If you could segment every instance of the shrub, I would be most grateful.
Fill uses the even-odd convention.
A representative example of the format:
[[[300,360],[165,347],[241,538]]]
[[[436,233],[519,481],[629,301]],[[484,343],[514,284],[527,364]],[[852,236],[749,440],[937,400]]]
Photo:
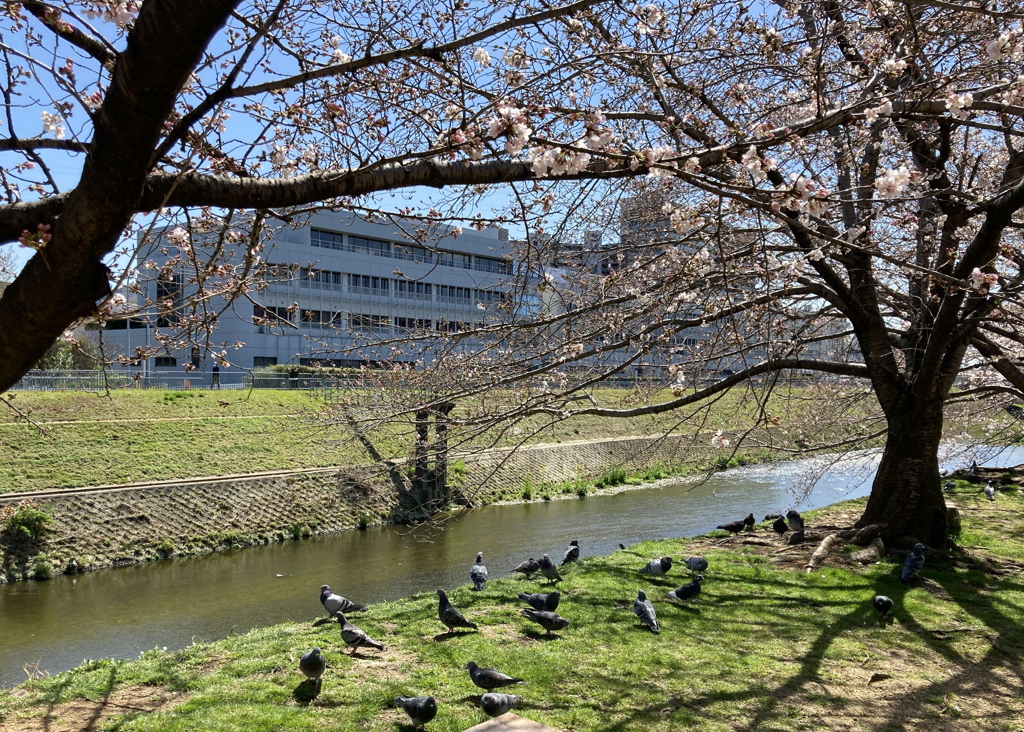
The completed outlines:
[[[39,540],[47,533],[49,525],[53,522],[52,516],[44,510],[35,507],[30,504],[26,503],[18,506],[7,518],[4,526],[7,533],[19,538],[31,540]]]
[[[598,488],[618,486],[626,483],[628,476],[626,469],[621,466],[616,466],[605,471],[595,483]]]
[[[54,574],[54,568],[48,561],[42,558],[36,559],[34,570],[34,578],[37,580],[48,580],[52,578]]]

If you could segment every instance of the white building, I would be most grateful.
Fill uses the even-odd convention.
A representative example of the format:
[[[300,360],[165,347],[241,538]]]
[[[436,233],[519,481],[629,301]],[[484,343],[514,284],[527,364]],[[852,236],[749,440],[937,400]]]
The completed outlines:
[[[504,229],[466,230],[454,238],[449,227],[441,228],[448,235],[425,246],[412,242],[395,223],[371,223],[350,213],[319,213],[306,228],[279,232],[265,250],[268,267],[267,287],[250,293],[251,300],[238,299],[219,316],[213,342],[245,345],[228,351],[227,358],[239,368],[258,368],[276,364],[310,364],[354,366],[394,359],[391,349],[377,344],[409,333],[456,332],[487,319],[499,318],[498,305],[507,298],[507,281],[512,273],[511,250]],[[158,316],[108,322],[103,333],[105,354],[133,354],[137,346],[155,346],[154,330],[173,331],[181,316],[178,310]],[[148,302],[174,301],[179,309],[193,291],[187,270],[157,277],[170,255],[158,253],[175,249],[162,237],[148,259],[157,264],[152,278],[139,283]],[[149,357],[143,362],[124,365],[136,371],[181,369],[189,362],[206,371],[213,365],[204,353],[189,348]],[[211,308],[220,311],[225,303],[213,301]]]

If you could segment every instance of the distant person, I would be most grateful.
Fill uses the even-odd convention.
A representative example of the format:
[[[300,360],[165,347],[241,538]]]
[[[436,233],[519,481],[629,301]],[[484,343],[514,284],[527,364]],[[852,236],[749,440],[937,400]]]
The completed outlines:
[[[134,384],[135,389],[139,389],[142,377],[142,371],[136,371],[133,376]]]
[[[220,389],[220,371],[219,366],[216,362],[212,368],[212,376],[211,387]]]

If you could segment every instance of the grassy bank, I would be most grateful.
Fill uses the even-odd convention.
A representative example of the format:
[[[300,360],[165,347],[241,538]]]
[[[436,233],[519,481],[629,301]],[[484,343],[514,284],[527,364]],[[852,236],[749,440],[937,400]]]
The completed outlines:
[[[0,493],[221,475],[286,469],[369,463],[366,450],[353,440],[348,427],[320,424],[323,403],[314,392],[260,390],[244,392],[126,390],[103,394],[67,392],[20,392],[13,395],[13,405],[37,424],[31,424],[10,409],[0,416]],[[738,391],[719,398],[713,410],[630,419],[580,418],[556,422],[533,434],[540,421],[524,422],[518,434],[482,435],[463,443],[457,429],[452,430],[451,443],[461,449],[519,444],[524,435],[533,435],[526,443],[557,442],[673,432],[678,434],[711,433],[718,429],[737,430],[761,413],[761,406]],[[852,435],[860,407],[850,407],[842,418],[821,406],[826,403],[817,387],[782,388],[766,408],[787,430],[777,438],[784,448],[791,440],[804,444]],[[394,425],[373,432],[376,447],[387,457],[405,457],[412,451],[413,437],[407,426]],[[629,390],[604,390],[595,393],[604,404],[630,406],[653,395]],[[836,403],[833,385],[828,394],[830,405]]]
[[[434,694],[441,710],[428,729],[455,732],[485,719],[463,664],[470,660],[525,678],[523,715],[565,730],[1021,730],[1024,726],[1021,661],[1024,650],[1024,587],[1019,580],[1024,548],[1023,497],[1009,487],[990,505],[974,487],[960,486],[956,499],[964,515],[962,541],[970,547],[958,561],[926,564],[927,586],[908,587],[897,582],[898,558],[864,568],[847,563],[844,551],[824,569],[808,575],[801,569],[813,547],[779,551],[782,544],[762,526],[756,534],[763,544],[743,544],[743,537],[653,541],[605,557],[587,558],[567,571],[560,612],[573,623],[554,640],[516,614],[518,590],[539,591],[541,583],[508,578],[490,582],[483,593],[457,587],[449,596],[480,628],[480,632],[441,636],[433,587],[404,600],[375,606],[355,622],[388,646],[384,653],[368,650],[348,659],[335,624],[311,622],[319,609],[311,599],[310,622],[281,625],[171,653],[153,650],[134,662],[89,662],[73,671],[0,693],[0,721],[5,731],[98,727],[121,730],[408,730],[407,720],[387,703],[396,695]],[[673,606],[663,595],[685,577],[676,569],[664,580],[641,579],[636,570],[651,556],[703,553],[711,563],[701,600],[688,606]],[[321,695],[313,704],[302,703],[297,658],[315,644],[323,648],[329,663]],[[647,590],[659,613],[663,631],[656,637],[639,626],[630,609],[638,588]],[[811,524],[845,524],[861,507],[852,502],[835,506],[810,519]],[[896,600],[895,620],[880,624],[869,600],[878,591]]]

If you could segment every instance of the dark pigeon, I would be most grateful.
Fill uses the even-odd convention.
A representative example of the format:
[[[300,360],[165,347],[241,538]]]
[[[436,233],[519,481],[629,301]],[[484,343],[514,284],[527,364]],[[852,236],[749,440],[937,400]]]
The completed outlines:
[[[425,725],[435,718],[437,711],[436,699],[432,696],[422,696],[420,697],[397,697],[394,701],[395,705],[403,709],[417,729],[425,728]]]
[[[326,660],[321,654],[321,649],[315,646],[312,650],[301,656],[299,663],[299,669],[307,678],[315,683],[316,691],[319,692],[321,684],[321,677],[326,668]]]
[[[660,559],[652,559],[649,563],[639,570],[640,573],[647,574],[654,576],[664,576],[671,568],[673,564],[671,557],[663,557]]]
[[[578,560],[580,555],[580,550],[578,540],[572,540],[569,545],[560,564],[562,566]]]
[[[480,591],[484,590],[488,576],[487,570],[483,563],[483,552],[478,552],[475,563],[470,570],[470,577],[476,591]]]
[[[341,627],[341,638],[351,649],[353,655],[361,646],[367,646],[381,650],[385,650],[385,646],[369,637],[363,630],[349,622],[343,613],[339,611],[335,615]]]
[[[626,548],[626,546],[624,544],[620,543],[619,545],[619,549],[621,550],[625,550]]]
[[[968,472],[970,477],[977,477],[979,473],[979,467],[976,461],[972,459],[972,462]]]
[[[709,565],[706,559],[700,556],[691,556],[684,561],[684,562],[691,572],[696,573],[706,571]]]
[[[554,631],[563,629],[569,626],[569,621],[554,612],[529,609],[521,609],[520,614],[538,624],[546,630],[547,634],[551,634]]]
[[[476,663],[471,661],[466,664],[465,668],[469,670],[471,679],[476,686],[490,691],[495,689],[526,682],[522,679],[512,677],[492,669],[484,668],[480,668]]]
[[[512,572],[516,572],[524,574],[528,580],[531,578],[533,574],[540,570],[540,562],[531,557],[526,561],[523,562],[513,569]]]
[[[739,520],[737,521],[729,522],[725,524],[717,526],[716,529],[721,529],[734,534],[737,534],[746,528],[745,520]]]
[[[480,700],[481,707],[486,714],[491,717],[497,717],[506,713],[518,705],[522,698],[521,696],[502,693],[488,693],[483,695]]]
[[[921,543],[916,543],[911,553],[908,553],[903,566],[900,578],[900,582],[910,582],[917,578],[919,572],[923,567],[925,563],[925,558],[923,554],[924,545]]]
[[[987,498],[991,501],[996,501],[996,495],[995,488],[992,481],[988,481],[984,489],[984,492]]]
[[[365,606],[354,603],[344,597],[333,593],[332,589],[327,585],[323,585],[320,590],[320,600],[322,604],[327,612],[329,617],[333,617],[338,611],[345,613],[361,612],[366,610]]]
[[[749,528],[753,528],[757,522],[756,521],[753,514],[751,512],[744,520],[743,518],[743,523]]]
[[[701,590],[701,584],[704,578],[701,574],[697,574],[691,582],[676,588],[676,589],[667,593],[668,597],[679,600],[685,600],[696,599]]]
[[[455,628],[461,628],[478,629],[477,625],[467,620],[464,615],[451,604],[444,590],[438,589],[437,592],[439,600],[438,609],[438,616],[443,625],[447,627],[449,633],[453,632]]]
[[[953,491],[956,487],[956,480],[950,480],[944,484],[944,491]]]
[[[790,530],[797,532],[804,530],[804,522],[800,514],[794,510],[789,510],[786,515],[787,520]]]
[[[873,598],[872,603],[883,621],[894,606],[893,600],[886,596],[882,595],[877,595]]]
[[[778,517],[772,525],[773,530],[780,535],[785,534],[788,529],[788,525],[784,517]]]
[[[783,518],[781,514],[775,513],[771,514],[769,514],[764,517],[763,521],[775,520],[776,519]]]
[[[644,591],[640,590],[637,598],[634,602],[633,610],[642,623],[646,625],[654,633],[660,633],[660,629],[657,620],[656,613],[652,604],[647,598]]]
[[[540,566],[540,573],[550,581],[560,581],[563,579],[560,575],[558,569],[551,561],[548,555],[544,553]]]
[[[540,593],[530,594],[523,592],[518,593],[518,597],[536,610],[550,611],[552,612],[556,610],[559,604],[560,598],[560,593],[556,591],[549,593]]]

